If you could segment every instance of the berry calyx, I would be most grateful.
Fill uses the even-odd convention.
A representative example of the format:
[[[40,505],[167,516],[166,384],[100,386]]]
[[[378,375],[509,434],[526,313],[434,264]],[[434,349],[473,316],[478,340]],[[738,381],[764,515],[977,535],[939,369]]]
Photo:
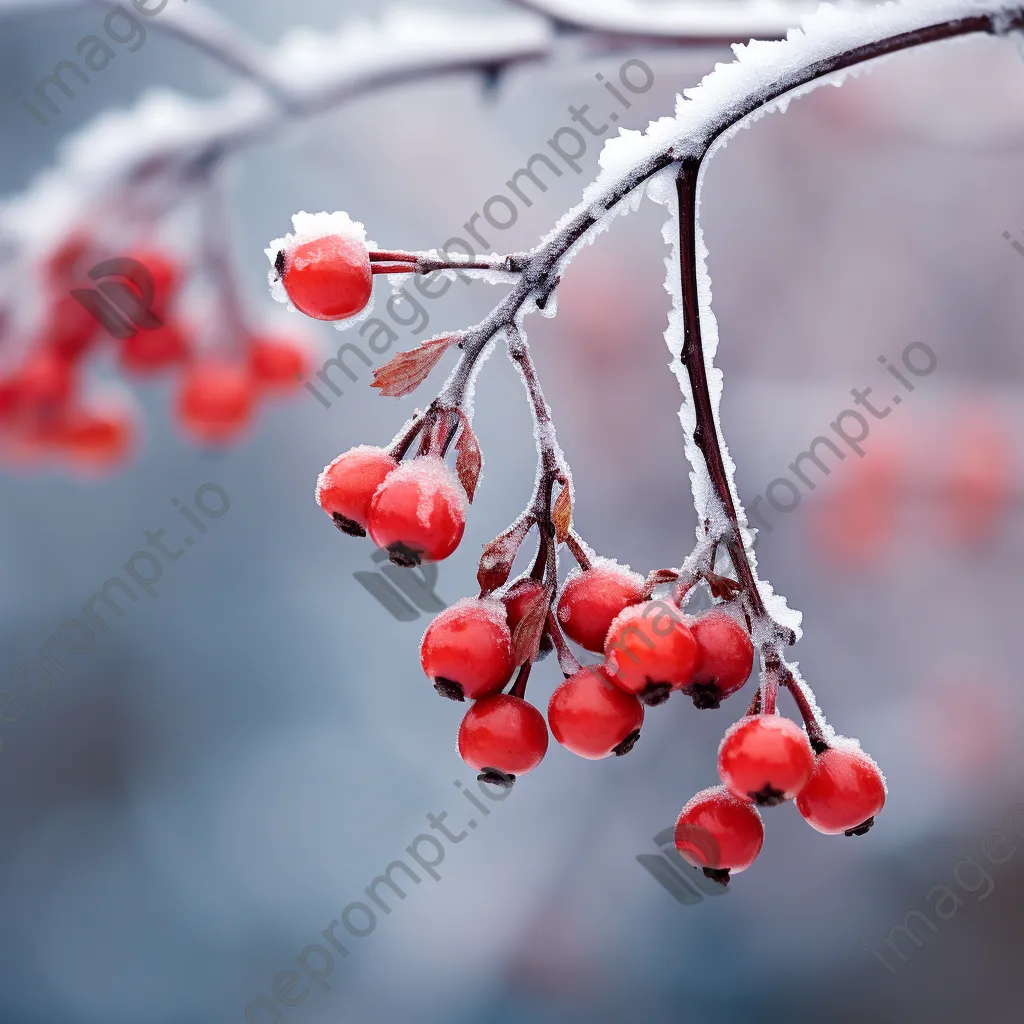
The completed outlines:
[[[393,563],[406,567],[442,560],[454,552],[462,538],[465,527],[466,497],[458,478],[442,459],[435,456],[421,456],[402,464],[384,480],[373,496],[368,515],[367,529],[371,538],[378,547],[388,551]]]
[[[481,773],[494,768],[512,777],[525,774],[537,767],[545,755],[549,741],[547,727],[540,711],[525,700],[508,694],[495,694],[478,701],[469,708],[460,726],[458,737],[458,748],[460,755],[467,764]]]
[[[885,805],[886,793],[884,777],[874,760],[858,747],[831,746],[817,757],[810,780],[805,784],[796,800],[797,809],[804,819],[816,830],[825,834],[861,835],[870,828],[875,817]]]
[[[751,801],[761,806],[773,806],[797,795],[809,780],[814,769],[814,755],[805,731],[790,719],[774,714],[763,714],[743,718],[728,729],[719,747],[718,770],[723,783],[734,796],[743,801]]]
[[[371,501],[378,488],[399,463],[382,448],[364,445],[352,449],[336,457],[318,476],[315,494],[318,503],[342,532],[354,536],[365,536]]]
[[[677,610],[660,600],[626,607],[611,623],[605,642],[605,670],[609,678],[622,689],[637,696],[650,707],[667,700],[672,689],[680,689],[690,681],[697,656],[696,641]]]
[[[504,606],[496,599],[466,598],[457,602],[434,618],[428,626],[421,641],[420,656],[422,668],[440,695],[456,700],[475,700],[500,691],[509,680],[514,669],[510,633],[506,622]]]
[[[696,794],[682,809],[675,827],[675,845],[681,856],[691,865],[702,868],[706,876],[726,885],[732,872],[740,872],[750,867],[762,848],[764,837],[763,823],[759,813],[751,804],[740,800],[722,786],[706,789]]]
[[[697,645],[697,658],[692,680],[683,690],[699,709],[714,709],[719,707],[722,700],[741,689],[749,677],[753,666],[754,650],[750,637],[744,629],[724,611],[713,609],[691,619],[689,626]]]
[[[308,358],[305,349],[291,342],[270,337],[255,337],[250,340],[249,349],[250,366],[253,376],[258,383],[269,390],[284,391],[292,390],[298,386],[301,378],[308,374]]]
[[[218,444],[234,439],[249,424],[254,408],[255,391],[252,380],[245,368],[227,363],[206,362],[194,365],[187,369],[182,379],[178,396],[177,411],[182,427],[199,443]]]
[[[310,317],[323,320],[339,320],[360,312],[368,304],[372,290],[372,273],[367,246],[359,239],[333,234],[299,244],[293,250],[280,252],[276,263],[285,290],[295,307]]]
[[[564,586],[558,603],[557,618],[566,635],[589,651],[601,653],[611,623],[623,609],[641,601],[644,584],[644,577],[614,563],[596,565],[569,577]]]
[[[601,667],[591,666],[582,669],[563,682],[553,693],[548,706],[548,723],[556,741],[577,755],[590,759],[601,759],[613,754],[621,756],[629,752],[639,737],[644,717],[644,707],[637,698],[613,685]]]

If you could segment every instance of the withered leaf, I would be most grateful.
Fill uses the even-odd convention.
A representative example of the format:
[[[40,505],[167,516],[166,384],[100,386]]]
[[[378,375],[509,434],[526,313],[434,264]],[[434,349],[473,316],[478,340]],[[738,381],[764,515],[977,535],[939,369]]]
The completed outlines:
[[[464,417],[462,429],[456,445],[456,470],[461,483],[466,492],[469,502],[473,502],[482,466],[482,456],[478,441],[468,421]]]
[[[446,350],[456,339],[452,336],[444,336],[428,340],[411,350],[397,354],[385,364],[374,371],[372,386],[378,388],[383,396],[400,397],[410,394],[424,381]]]
[[[562,543],[568,538],[572,517],[572,504],[570,492],[568,486],[563,485],[552,509],[552,519],[555,529],[557,542]]]
[[[533,662],[538,655],[544,629],[547,619],[551,597],[550,591],[546,588],[537,593],[529,603],[522,618],[516,627],[512,639],[513,663],[518,666],[528,661]]]

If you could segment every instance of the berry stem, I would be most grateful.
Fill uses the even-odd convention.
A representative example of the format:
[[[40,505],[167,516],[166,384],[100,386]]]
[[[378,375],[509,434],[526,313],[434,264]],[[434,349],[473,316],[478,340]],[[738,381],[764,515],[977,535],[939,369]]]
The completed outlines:
[[[520,667],[514,683],[509,691],[509,695],[523,699],[525,699],[526,688],[533,662],[527,659]]]
[[[566,679],[583,669],[582,665],[573,654],[566,642],[557,621],[555,614],[549,610],[547,620],[547,629],[555,649],[559,667]]]
[[[592,562],[587,552],[585,543],[575,529],[571,529],[565,542],[566,545],[577,562],[581,570],[586,571],[592,568]]]

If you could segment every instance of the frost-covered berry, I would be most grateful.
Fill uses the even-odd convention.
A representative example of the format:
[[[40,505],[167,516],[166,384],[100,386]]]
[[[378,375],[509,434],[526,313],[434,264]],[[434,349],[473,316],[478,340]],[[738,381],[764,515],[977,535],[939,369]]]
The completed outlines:
[[[510,636],[503,605],[495,599],[466,598],[457,602],[434,618],[428,626],[421,641],[420,658],[423,669],[439,694],[456,700],[477,699],[500,691],[511,677],[514,669]]]
[[[308,373],[308,357],[305,349],[291,341],[270,337],[253,337],[249,344],[249,356],[251,372],[257,383],[268,389],[283,391],[291,390],[297,387],[301,378]]]
[[[684,807],[677,820],[675,831],[675,845],[681,856],[690,864],[704,869],[704,874],[726,885],[731,872],[740,872],[751,866],[762,848],[764,836],[763,822],[755,807],[738,799],[722,786],[706,789],[696,794]]]
[[[382,448],[364,445],[352,449],[336,457],[319,475],[315,493],[317,502],[332,519],[339,529],[352,536],[365,536],[371,501],[379,486],[398,465],[395,459]]]
[[[290,250],[282,250],[277,265],[284,288],[295,307],[310,317],[323,320],[338,320],[357,314],[368,304],[372,290],[372,274],[367,245],[357,238],[333,234],[300,243]]]
[[[611,754],[622,755],[630,751],[638,738],[644,717],[643,706],[637,698],[612,685],[600,666],[590,666],[582,669],[563,682],[553,693],[548,706],[548,723],[556,741],[577,755],[590,759],[601,759]]]
[[[885,783],[881,771],[871,757],[857,747],[829,747],[817,757],[810,780],[803,787],[796,800],[797,810],[814,829],[825,834],[861,834],[871,827],[874,818],[883,808],[886,797]]]
[[[229,363],[201,362],[189,367],[183,375],[178,395],[177,410],[181,424],[188,434],[201,443],[221,444],[234,439],[250,422],[254,408],[255,390],[251,377],[244,367]]]
[[[719,747],[718,766],[720,778],[733,795],[742,800],[755,802],[760,806],[772,806],[796,796],[808,781],[814,768],[814,755],[805,731],[790,719],[774,714],[743,717],[727,730]]]
[[[695,707],[704,709],[719,707],[721,701],[740,689],[749,677],[753,666],[754,650],[750,637],[740,625],[722,610],[713,609],[691,619],[688,624],[697,645],[697,658],[692,680],[682,691],[692,697]]]
[[[623,609],[641,601],[644,584],[644,577],[614,563],[603,563],[571,576],[565,583],[558,604],[557,614],[559,623],[566,635],[589,651],[601,653],[611,622]]]
[[[523,699],[511,695],[495,694],[478,701],[469,708],[460,726],[458,737],[458,749],[461,757],[468,765],[481,772],[489,768],[495,768],[506,774],[514,776],[525,774],[537,767],[545,755],[548,745],[548,731],[542,714],[537,708]]]
[[[369,509],[367,527],[370,537],[378,547],[388,551],[394,564],[413,567],[423,562],[437,562],[449,556],[459,546],[465,527],[466,505],[465,493],[456,475],[441,458],[433,456],[421,456],[400,465],[380,486],[374,495]]]
[[[671,690],[683,688],[691,680],[697,654],[696,642],[677,609],[659,600],[626,607],[612,622],[605,641],[605,671],[614,683],[651,706],[661,703],[668,698]]]

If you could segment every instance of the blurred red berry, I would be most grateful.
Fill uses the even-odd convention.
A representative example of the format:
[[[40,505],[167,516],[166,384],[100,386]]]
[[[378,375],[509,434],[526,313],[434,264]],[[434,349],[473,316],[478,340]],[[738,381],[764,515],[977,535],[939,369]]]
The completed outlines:
[[[548,731],[542,714],[536,707],[521,698],[504,694],[497,694],[480,699],[470,707],[461,723],[458,735],[458,750],[464,761],[478,771],[495,768],[508,775],[523,775],[534,769],[544,757],[548,744]]]
[[[107,470],[124,461],[130,452],[134,432],[132,420],[118,411],[97,411],[75,410],[69,414],[63,430],[63,444],[73,461],[86,469]]]
[[[749,634],[735,620],[724,611],[713,609],[694,617],[688,624],[697,645],[697,658],[692,680],[682,691],[692,697],[695,707],[703,709],[718,708],[721,701],[741,688],[749,677],[753,666],[754,650]]]
[[[370,537],[379,548],[387,550],[395,564],[406,566],[443,560],[457,548],[465,528],[466,504],[465,493],[456,475],[441,458],[433,456],[421,456],[402,464],[387,477],[374,494],[369,511],[367,527]]]
[[[52,252],[45,265],[45,271],[52,284],[59,286],[65,286],[73,283],[84,271],[84,262],[92,246],[90,238],[84,232],[74,231]]]
[[[817,757],[810,780],[805,784],[797,798],[796,805],[803,818],[816,830],[825,834],[861,834],[870,828],[874,818],[883,808],[886,796],[884,779],[877,765],[865,752],[855,747],[830,747]]]
[[[282,281],[287,294],[297,309],[311,317],[323,320],[339,320],[360,312],[368,304],[372,290],[372,274],[367,246],[356,238],[331,235],[303,243],[283,255]]]
[[[776,714],[743,717],[727,730],[719,747],[718,766],[720,778],[733,795],[742,800],[755,802],[760,806],[773,806],[796,796],[807,782],[814,768],[814,755],[805,731],[796,722]]]
[[[548,723],[556,741],[577,755],[590,759],[600,759],[612,754],[623,755],[631,750],[639,736],[644,717],[643,706],[637,698],[613,685],[601,667],[588,665],[562,683],[553,693],[548,706]]]
[[[511,637],[501,603],[493,599],[467,598],[457,602],[434,618],[428,626],[421,641],[420,658],[424,672],[432,681],[437,692],[454,700],[477,699],[499,691],[510,679],[514,668],[512,656]]]
[[[255,337],[250,340],[249,347],[250,364],[253,375],[257,382],[268,389],[283,391],[293,390],[299,386],[300,379],[308,374],[308,356],[305,349],[291,342],[268,337]]]
[[[179,291],[182,280],[182,268],[178,261],[166,253],[155,249],[138,249],[128,253],[126,257],[141,263],[147,270],[153,281],[154,295],[150,310],[162,319],[166,316],[170,304]]]
[[[682,688],[690,682],[697,657],[696,641],[676,608],[660,600],[626,607],[611,623],[605,643],[605,670],[614,683],[651,706],[661,703],[668,698],[672,689]]]
[[[244,367],[228,363],[202,362],[187,368],[182,378],[178,395],[177,410],[179,421],[187,433],[200,443],[209,444],[225,443],[237,437],[251,420],[254,407],[255,390],[251,377]]]
[[[684,807],[676,823],[675,842],[678,852],[688,863],[704,869],[704,874],[726,885],[730,872],[741,872],[751,865],[762,848],[764,836],[763,822],[755,807],[738,799],[723,787],[711,787],[696,794]]]
[[[89,311],[70,295],[65,295],[58,298],[52,307],[44,333],[45,340],[57,353],[66,358],[73,358],[82,354],[99,335],[100,325]]]
[[[71,364],[67,359],[48,346],[35,349],[29,356],[19,372],[17,380],[18,396],[23,403],[34,408],[59,406],[65,403],[71,395],[73,386],[73,373]]]
[[[611,622],[623,609],[641,601],[644,584],[644,578],[617,564],[600,564],[569,577],[564,586],[558,604],[557,618],[565,634],[589,651],[601,653]]]
[[[315,491],[317,503],[330,515],[339,529],[352,536],[365,536],[371,501],[377,489],[399,463],[382,448],[364,445],[352,449],[336,457],[319,475]]]
[[[188,354],[188,341],[183,328],[171,321],[158,328],[141,331],[121,342],[119,352],[120,367],[126,372],[143,375],[155,373],[184,361]]]

